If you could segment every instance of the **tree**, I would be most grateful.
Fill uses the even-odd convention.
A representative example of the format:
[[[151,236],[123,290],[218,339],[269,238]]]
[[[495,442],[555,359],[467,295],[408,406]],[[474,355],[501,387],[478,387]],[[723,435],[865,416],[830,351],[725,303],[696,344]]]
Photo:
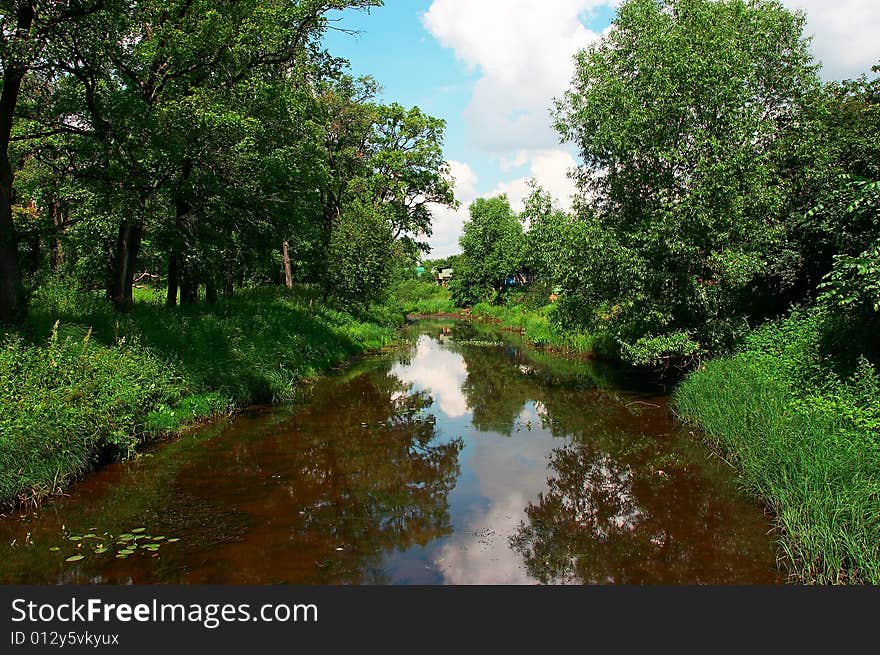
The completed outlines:
[[[489,293],[502,291],[508,277],[520,273],[524,262],[524,252],[525,242],[523,228],[519,218],[512,209],[506,194],[492,198],[479,198],[470,206],[470,220],[465,222],[462,235],[459,242],[463,252],[458,262],[452,288],[453,296],[456,302],[463,306],[484,300]]]
[[[69,1],[51,0],[19,0],[3,2],[0,8],[0,65],[2,69],[2,90],[0,94],[0,323],[12,323],[22,318],[26,310],[18,251],[18,236],[13,216],[14,192],[14,171],[9,155],[9,150],[22,87],[31,70],[51,68],[51,60],[48,56],[52,44],[76,30],[81,20],[101,10],[106,3],[102,0]]]
[[[626,0],[608,36],[578,55],[572,89],[557,103],[556,124],[562,135],[579,146],[585,165],[579,176],[585,203],[594,210],[594,225],[616,252],[625,253],[637,274],[620,295],[609,290],[612,307],[585,306],[584,323],[602,325],[617,336],[625,357],[644,364],[723,350],[748,328],[749,321],[784,309],[777,300],[796,285],[805,268],[795,231],[811,201],[797,185],[812,159],[822,166],[818,123],[808,109],[821,89],[803,32],[804,18],[771,0]],[[600,268],[604,254],[595,252],[599,259],[581,266]]]
[[[325,252],[333,247],[336,231],[351,207],[357,208],[345,218],[350,221],[353,216],[381,216],[390,229],[394,241],[402,242],[403,248],[411,252],[428,249],[420,240],[431,235],[431,205],[455,206],[456,202],[442,150],[445,122],[426,115],[417,107],[406,109],[396,104],[386,106],[375,103],[378,87],[371,78],[353,79],[347,75],[326,84],[319,112],[320,128],[324,134],[319,187],[323,217],[321,246]],[[325,265],[323,278],[328,294],[337,278]],[[328,267],[333,258],[324,258]]]
[[[50,132],[67,134],[81,153],[78,175],[91,181],[93,193],[104,197],[119,217],[107,293],[119,310],[130,306],[132,276],[147,227],[151,222],[168,245],[170,292],[181,286],[184,300],[192,301],[202,280],[213,285],[213,266],[203,267],[198,234],[213,233],[203,224],[208,204],[216,210],[216,202],[194,206],[193,200],[206,198],[195,190],[222,179],[220,169],[230,163],[229,151],[240,153],[229,140],[248,131],[248,102],[240,111],[230,102],[244,99],[243,89],[254,90],[254,80],[276,79],[291,85],[308,86],[309,75],[331,60],[320,54],[319,40],[327,26],[326,13],[334,9],[375,6],[379,0],[301,0],[283,3],[261,0],[219,4],[205,0],[145,0],[133,3],[115,3],[89,15],[55,41],[49,52],[46,102],[34,105],[39,111],[30,118]]]
[[[392,247],[395,241],[390,224],[369,204],[351,203],[345,209],[335,225],[328,253],[328,270],[326,282],[328,292],[336,298],[356,304],[364,304],[384,295],[393,271]]]

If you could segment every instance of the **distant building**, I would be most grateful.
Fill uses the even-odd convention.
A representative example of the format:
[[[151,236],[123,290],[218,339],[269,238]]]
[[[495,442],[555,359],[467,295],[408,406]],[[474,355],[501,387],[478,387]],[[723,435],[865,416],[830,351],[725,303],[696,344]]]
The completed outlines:
[[[437,284],[445,288],[447,287],[449,282],[453,279],[454,275],[454,270],[451,268],[444,268],[439,271],[435,272],[435,279]]]

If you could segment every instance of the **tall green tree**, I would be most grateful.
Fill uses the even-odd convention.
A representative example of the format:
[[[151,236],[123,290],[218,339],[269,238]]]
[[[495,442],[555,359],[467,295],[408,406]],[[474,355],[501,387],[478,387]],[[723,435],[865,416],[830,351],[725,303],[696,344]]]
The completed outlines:
[[[608,291],[611,310],[583,317],[586,323],[600,323],[616,334],[628,358],[645,363],[721,350],[747,329],[749,321],[785,308],[772,303],[795,284],[805,268],[794,225],[814,201],[797,186],[809,166],[822,166],[825,155],[819,149],[821,122],[809,111],[821,88],[804,34],[804,15],[790,12],[775,0],[625,0],[607,36],[577,56],[572,89],[557,103],[556,124],[562,135],[578,145],[586,167],[579,174],[586,201],[595,211],[595,224],[614,252],[630,253],[634,276],[627,288]]]
[[[0,323],[10,323],[20,319],[26,311],[18,251],[18,236],[13,216],[14,194],[14,170],[9,154],[9,150],[23,85],[34,70],[52,70],[52,46],[60,40],[68,37],[77,29],[83,19],[101,10],[107,2],[103,0],[10,0],[0,3],[0,66],[2,70],[2,90],[0,94]]]
[[[506,194],[492,198],[479,198],[470,207],[470,219],[465,222],[462,235],[459,242],[463,252],[457,263],[452,289],[453,295],[457,303],[463,306],[484,300],[492,293],[497,293],[503,290],[507,278],[520,272],[525,262],[525,240],[522,223],[511,207]]]

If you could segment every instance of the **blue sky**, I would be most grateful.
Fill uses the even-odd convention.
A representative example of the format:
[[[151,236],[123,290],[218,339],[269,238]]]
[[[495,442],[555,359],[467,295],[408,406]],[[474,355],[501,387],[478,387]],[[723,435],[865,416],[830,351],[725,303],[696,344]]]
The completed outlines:
[[[599,37],[612,21],[617,0],[386,0],[385,6],[367,12],[350,11],[334,13],[335,25],[360,32],[355,36],[331,30],[325,40],[330,53],[350,60],[354,75],[372,75],[383,87],[382,100],[420,108],[447,121],[445,151],[456,181],[456,194],[464,205],[458,212],[440,207],[435,212],[434,256],[445,256],[458,251],[457,243],[470,201],[482,196],[506,192],[516,208],[528,192],[527,181],[536,177],[562,206],[568,205],[574,187],[566,173],[577,164],[573,147],[560,143],[549,116],[553,98],[564,93],[572,74],[571,55]],[[806,12],[816,58],[824,63],[823,75],[828,79],[852,77],[868,71],[880,58],[880,12],[876,12],[876,0],[782,0],[788,7]]]

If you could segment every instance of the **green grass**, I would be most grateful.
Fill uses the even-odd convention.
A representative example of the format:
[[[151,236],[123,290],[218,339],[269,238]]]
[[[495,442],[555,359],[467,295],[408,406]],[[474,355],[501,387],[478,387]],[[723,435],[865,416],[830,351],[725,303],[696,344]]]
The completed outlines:
[[[448,290],[436,284],[433,280],[423,278],[421,279],[405,280],[396,284],[392,292],[395,302],[401,305],[406,314],[431,315],[456,313],[460,311],[455,305]]]
[[[58,282],[45,285],[34,296],[28,324],[19,332],[2,335],[0,355],[0,504],[56,492],[103,460],[129,456],[145,441],[180,431],[184,427],[254,403],[278,402],[290,397],[299,381],[322,373],[353,356],[389,344],[403,315],[396,307],[374,309],[370,315],[358,317],[323,305],[304,290],[253,289],[209,307],[167,310],[154,293],[140,289],[133,312],[118,316],[100,296],[73,292]]]
[[[607,349],[605,343],[589,334],[560,328],[555,319],[557,305],[551,304],[535,307],[521,298],[515,297],[505,304],[497,305],[486,303],[477,304],[472,309],[472,316],[477,318],[495,320],[504,327],[520,331],[525,340],[538,346],[547,347],[572,353],[591,355],[603,354]]]
[[[674,396],[677,410],[683,418],[699,425],[738,470],[746,486],[769,507],[779,524],[781,549],[793,578],[799,582],[880,584],[880,380],[875,369],[866,359],[855,356],[852,345],[860,341],[846,335],[847,328],[815,311],[757,330],[738,354],[707,363],[679,386]]]

